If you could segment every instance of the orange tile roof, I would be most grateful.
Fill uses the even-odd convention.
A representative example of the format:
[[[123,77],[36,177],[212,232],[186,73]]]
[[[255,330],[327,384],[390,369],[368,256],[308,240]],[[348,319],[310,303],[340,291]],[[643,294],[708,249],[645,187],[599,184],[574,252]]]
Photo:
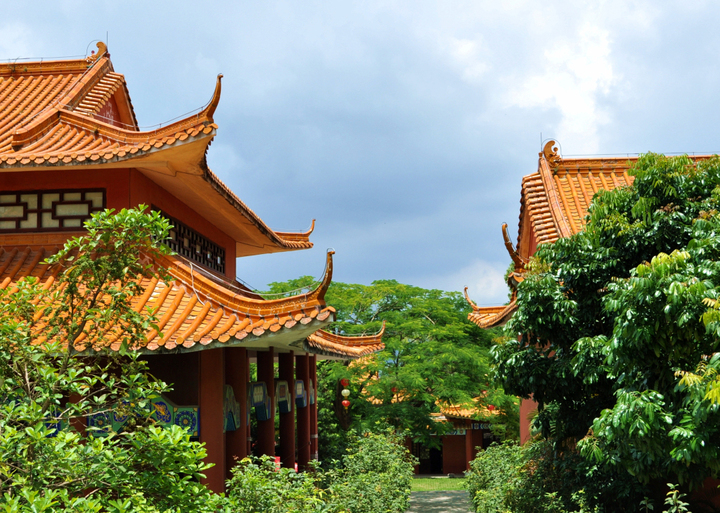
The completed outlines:
[[[497,409],[490,410],[484,405],[478,405],[474,407],[457,406],[448,404],[443,404],[438,402],[438,406],[440,409],[440,414],[448,418],[469,419],[475,419],[481,416],[483,417],[493,415],[497,415],[501,412]],[[480,397],[475,400],[479,402]]]
[[[184,258],[176,256],[162,257],[155,263],[168,269],[172,282],[166,283],[153,279],[143,279],[144,294],[132,303],[137,312],[147,307],[155,310],[159,331],[151,330],[146,334],[147,344],[139,350],[149,353],[157,353],[165,351],[182,352],[233,345],[252,348],[279,347],[294,348],[321,326],[334,320],[334,309],[325,304],[324,296],[332,277],[332,252],[328,252],[325,275],[319,286],[313,291],[290,297],[272,300],[259,299],[253,294],[247,294],[244,288],[201,269]],[[12,288],[19,279],[28,276],[37,277],[46,288],[51,287],[60,271],[60,266],[50,267],[42,262],[57,250],[58,246],[9,247],[0,248],[0,289]],[[120,342],[110,340],[110,349],[118,350]],[[92,350],[81,342],[78,351]],[[318,352],[311,345],[305,351]]]
[[[488,328],[498,326],[504,324],[510,318],[517,308],[516,301],[514,297],[508,305],[501,306],[479,307],[468,297],[468,287],[466,287],[464,292],[466,300],[471,306],[473,310],[468,315],[469,320],[482,328]]]
[[[552,242],[561,237],[567,237],[583,229],[588,208],[594,195],[601,189],[610,190],[632,184],[634,178],[628,175],[628,170],[637,159],[637,157],[564,159],[559,156],[554,141],[549,141],[539,156],[538,172],[523,177],[522,187],[521,206],[518,245],[523,239],[524,230],[532,229],[538,244]],[[530,227],[526,226],[526,222],[530,222]]]
[[[384,349],[385,345],[381,340],[385,330],[385,322],[377,334],[364,336],[347,336],[339,335],[322,330],[319,330],[306,338],[304,345],[307,351],[314,352],[328,356],[333,356],[343,358],[359,358]]]
[[[308,237],[313,230],[303,233],[274,232],[229,189],[207,166],[205,153],[218,128],[212,119],[220,98],[222,74],[218,76],[216,88],[211,101],[197,113],[158,129],[147,131],[139,131],[123,75],[115,73],[104,43],[98,43],[99,53],[89,59],[0,64],[0,170],[49,169],[72,165],[113,168],[120,167],[136,167],[176,195],[198,209],[202,201],[206,209],[220,209],[221,215],[213,211],[210,216],[241,245],[249,228],[260,242],[243,245],[238,254],[246,255],[313,247]],[[103,107],[112,97],[117,104],[126,122],[105,119],[100,114]],[[159,166],[167,168],[169,162],[174,168],[190,167],[182,177],[177,177],[178,172],[155,172]],[[225,206],[209,196],[218,195],[226,200]],[[181,152],[181,148],[192,148],[192,158]]]
[[[555,242],[562,237],[568,237],[579,232],[584,228],[586,215],[594,195],[601,189],[608,190],[632,185],[634,178],[627,173],[638,157],[563,158],[559,155],[555,141],[550,140],[539,154],[538,171],[523,178],[522,187],[517,249],[513,248],[507,233],[507,225],[503,225],[503,234],[508,251],[515,264],[515,273],[510,277],[513,283],[521,282],[524,269],[523,256],[530,257],[531,248],[527,247],[532,235],[538,244]],[[468,319],[483,328],[502,325],[510,318],[517,308],[514,298],[508,305],[493,307],[477,307],[468,297],[466,288],[466,298],[473,308]],[[693,156],[694,160],[706,159],[710,156]]]

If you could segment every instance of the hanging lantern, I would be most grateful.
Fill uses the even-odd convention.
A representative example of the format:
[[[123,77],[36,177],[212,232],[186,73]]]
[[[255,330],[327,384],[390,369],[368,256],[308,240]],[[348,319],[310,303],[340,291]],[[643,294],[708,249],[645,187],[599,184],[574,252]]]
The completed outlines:
[[[344,400],[343,400],[341,404],[342,404],[346,411],[348,409],[350,405],[350,401],[346,399]]]
[[[349,380],[346,378],[344,378],[340,380],[341,385],[345,388],[347,388],[349,385]]]
[[[487,407],[488,410],[492,412],[495,408],[495,406],[491,404],[490,403]]]
[[[341,395],[346,398],[349,397],[350,393],[350,390],[346,388],[341,391]]]

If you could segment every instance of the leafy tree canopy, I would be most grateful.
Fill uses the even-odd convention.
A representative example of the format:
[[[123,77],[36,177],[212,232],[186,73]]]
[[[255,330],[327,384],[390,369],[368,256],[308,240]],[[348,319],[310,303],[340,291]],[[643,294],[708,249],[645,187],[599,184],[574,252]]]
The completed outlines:
[[[720,158],[694,162],[686,156],[670,158],[649,153],[641,157],[631,171],[635,178],[633,186],[597,193],[590,208],[584,232],[538,248],[526,278],[518,287],[518,311],[508,325],[509,338],[492,351],[507,391],[536,400],[541,408],[535,423],[545,435],[558,443],[580,441],[581,452],[601,465],[609,465],[633,475],[641,482],[678,482],[697,486],[706,476],[717,476],[720,470],[720,383],[716,377],[719,368],[720,314],[717,301],[720,291]]]
[[[437,438],[430,436],[451,426],[432,422],[430,414],[439,411],[438,403],[469,407],[493,405],[500,411],[501,415],[486,415],[478,414],[477,418],[505,425],[509,434],[517,431],[517,405],[515,400],[493,384],[489,355],[493,334],[479,328],[466,319],[470,308],[460,293],[426,289],[398,283],[394,280],[378,280],[369,285],[332,282],[326,296],[326,301],[337,309],[337,320],[328,329],[344,335],[377,334],[385,321],[384,350],[374,355],[352,362],[326,362],[320,370],[320,378],[324,377],[328,400],[333,406],[332,413],[320,411],[320,422],[337,423],[344,429],[354,426],[362,430],[369,429],[379,420],[400,430],[409,430],[415,440],[431,445],[437,443]],[[277,293],[310,285],[313,279],[305,277],[289,282],[271,284],[270,292]],[[350,410],[346,413],[340,404],[338,379],[347,378],[351,381]],[[324,423],[322,432],[327,434],[334,432]]]
[[[148,376],[146,366],[130,348],[142,345],[145,332],[155,323],[151,312],[138,313],[130,306],[133,298],[142,293],[141,279],[145,276],[164,276],[145,256],[169,251],[159,243],[167,237],[168,223],[156,213],[144,213],[142,209],[102,212],[86,223],[87,235],[70,241],[49,261],[63,270],[49,289],[32,277],[18,282],[17,289],[0,291],[0,498],[4,511],[145,512],[211,510],[217,498],[198,482],[204,469],[205,449],[178,426],[166,430],[153,424],[149,400],[168,387]],[[80,428],[90,416],[104,413],[129,418],[121,432],[100,433],[96,428]],[[121,341],[121,351],[107,350],[110,341]]]

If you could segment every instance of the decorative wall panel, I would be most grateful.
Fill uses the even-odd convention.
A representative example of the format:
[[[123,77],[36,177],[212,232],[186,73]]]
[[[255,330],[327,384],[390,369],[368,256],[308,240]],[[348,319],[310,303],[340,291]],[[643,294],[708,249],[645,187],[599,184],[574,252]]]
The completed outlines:
[[[211,269],[223,274],[225,273],[225,252],[224,248],[218,245],[199,233],[178,220],[166,214],[153,205],[152,209],[160,212],[162,216],[168,219],[173,226],[170,232],[170,236],[166,242],[169,248],[178,254]]]
[[[82,227],[84,222],[90,218],[92,214],[102,211],[106,205],[106,193],[104,189],[21,191],[0,191],[0,233],[15,232],[58,231],[78,230]]]

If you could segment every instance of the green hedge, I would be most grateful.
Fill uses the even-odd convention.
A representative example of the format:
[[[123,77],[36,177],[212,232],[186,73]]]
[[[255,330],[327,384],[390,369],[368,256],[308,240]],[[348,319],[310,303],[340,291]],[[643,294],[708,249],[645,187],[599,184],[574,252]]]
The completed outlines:
[[[243,459],[233,470],[233,477],[228,483],[228,511],[239,513],[283,513],[287,512],[332,513],[402,513],[408,508],[414,461],[398,436],[388,433],[370,434],[353,437],[347,452],[338,466],[332,470],[323,471],[318,468],[315,472],[297,473],[290,469],[276,469],[274,461],[267,457]]]

